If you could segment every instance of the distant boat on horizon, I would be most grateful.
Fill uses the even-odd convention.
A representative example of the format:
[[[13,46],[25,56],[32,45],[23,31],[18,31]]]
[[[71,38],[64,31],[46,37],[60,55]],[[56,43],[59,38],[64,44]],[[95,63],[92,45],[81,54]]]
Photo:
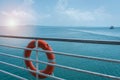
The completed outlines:
[[[110,29],[114,29],[114,26],[110,26],[109,30]]]

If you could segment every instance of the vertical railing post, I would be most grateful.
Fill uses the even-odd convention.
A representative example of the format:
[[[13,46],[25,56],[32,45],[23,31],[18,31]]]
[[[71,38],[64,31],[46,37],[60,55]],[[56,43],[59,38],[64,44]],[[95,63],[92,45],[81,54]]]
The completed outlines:
[[[38,80],[38,76],[40,76],[38,74],[39,70],[39,66],[38,59],[39,61],[38,56],[38,50],[37,50],[36,51],[36,80]],[[36,48],[36,49],[38,49],[38,42],[37,38],[35,42]]]

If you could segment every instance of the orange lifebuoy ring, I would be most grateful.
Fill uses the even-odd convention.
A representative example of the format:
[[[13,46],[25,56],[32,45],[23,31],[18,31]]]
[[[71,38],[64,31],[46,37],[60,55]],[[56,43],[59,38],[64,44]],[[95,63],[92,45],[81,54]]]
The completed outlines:
[[[52,51],[52,48],[43,40],[38,40],[38,47],[44,50]],[[40,70],[40,72],[46,74],[51,75],[52,74],[54,70],[54,66],[48,65],[47,66],[44,70]],[[30,69],[31,70],[37,71],[36,70],[36,69],[32,62],[33,61],[27,60],[25,60],[25,63],[26,67]],[[55,63],[54,58],[55,60],[55,57],[53,53],[46,53],[47,57],[49,61],[49,63],[55,64],[53,63]],[[36,42],[37,41],[33,40],[28,44],[27,48],[31,48],[32,49],[36,47],[36,45],[35,47]],[[31,50],[25,50],[24,56],[25,58],[29,58],[31,54]],[[46,78],[46,76],[40,75],[37,76],[42,79],[45,78]],[[36,73],[32,72],[31,72],[33,76],[36,76]]]

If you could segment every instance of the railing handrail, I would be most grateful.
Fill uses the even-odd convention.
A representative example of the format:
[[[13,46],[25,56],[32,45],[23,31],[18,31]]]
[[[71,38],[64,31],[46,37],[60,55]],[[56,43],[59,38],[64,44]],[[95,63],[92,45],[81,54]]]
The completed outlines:
[[[54,54],[68,56],[77,58],[81,58],[93,60],[103,61],[107,62],[118,63],[120,64],[120,60],[115,59],[103,58],[90,56],[80,55],[68,53],[61,52],[53,51],[44,50],[34,49],[22,47],[12,46],[4,45],[0,45],[0,46],[5,47],[18,49],[27,50],[36,51],[41,52],[45,52],[49,54],[49,53],[53,53]]]
[[[70,39],[66,38],[49,38],[35,37],[30,37],[18,36],[4,35],[0,35],[0,37],[9,38],[13,38],[26,39],[34,39],[39,40],[40,39],[52,41],[58,41],[65,42],[69,42],[82,43],[86,43],[99,44],[105,44],[116,45],[120,45],[120,41],[116,40],[118,41],[114,40],[99,40],[85,39],[77,39],[73,38],[75,39],[71,38],[73,39],[68,38]]]
[[[14,74],[0,69],[0,72],[6,74],[13,76],[16,78],[17,78],[21,80],[29,80],[27,79],[22,77]]]
[[[66,80],[55,76],[53,76],[43,73],[34,71],[34,70],[27,69],[23,67],[18,66],[13,64],[1,61],[0,62],[2,64],[9,65],[10,66],[18,68],[24,70],[36,73],[42,75],[43,75],[50,78],[57,80]],[[119,78],[118,76],[117,78]]]

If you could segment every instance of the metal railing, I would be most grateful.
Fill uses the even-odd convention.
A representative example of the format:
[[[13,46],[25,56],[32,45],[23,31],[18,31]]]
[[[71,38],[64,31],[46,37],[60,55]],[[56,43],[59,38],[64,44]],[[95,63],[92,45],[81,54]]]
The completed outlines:
[[[94,60],[103,61],[107,62],[118,63],[120,64],[120,60],[112,59],[104,58],[89,56],[80,55],[69,53],[59,52],[55,51],[39,50],[37,45],[35,49],[34,49],[22,47],[12,46],[8,45],[4,45],[0,44],[0,46],[5,47],[13,48],[17,49],[28,50],[36,51],[36,60],[31,59],[27,58],[25,58],[18,56],[13,55],[0,52],[0,55],[3,56],[13,57],[14,58],[26,60],[30,60],[34,62],[36,62],[36,68],[37,70],[35,71],[28,69],[12,64],[6,62],[0,61],[1,64],[3,64],[14,67],[28,71],[33,72],[35,72],[37,74],[36,79],[37,80],[38,80],[38,76],[39,74],[47,77],[52,78],[56,80],[65,80],[65,79],[57,77],[52,75],[48,75],[43,73],[41,73],[38,71],[39,63],[45,64],[58,67],[61,68],[62,68],[75,71],[78,72],[80,72],[93,75],[99,76],[112,79],[119,80],[120,80],[120,77],[109,75],[96,72],[94,72],[86,70],[75,68],[67,66],[57,64],[53,64],[51,63],[38,60],[38,52],[44,52],[51,53],[51,52],[58,55],[62,55],[72,57],[78,58],[82,58]],[[83,43],[98,44],[116,45],[120,45],[120,41],[111,41],[107,40],[105,41],[95,40],[91,40],[75,39],[68,39],[52,38],[47,38],[31,37],[15,36],[10,36],[0,35],[0,37],[5,38],[11,38],[26,39],[32,39],[36,40],[36,46],[38,43],[37,41],[40,39],[52,41],[68,42]],[[8,72],[1,70],[0,71],[0,72],[13,76],[19,79],[26,80],[28,80],[24,78]]]

